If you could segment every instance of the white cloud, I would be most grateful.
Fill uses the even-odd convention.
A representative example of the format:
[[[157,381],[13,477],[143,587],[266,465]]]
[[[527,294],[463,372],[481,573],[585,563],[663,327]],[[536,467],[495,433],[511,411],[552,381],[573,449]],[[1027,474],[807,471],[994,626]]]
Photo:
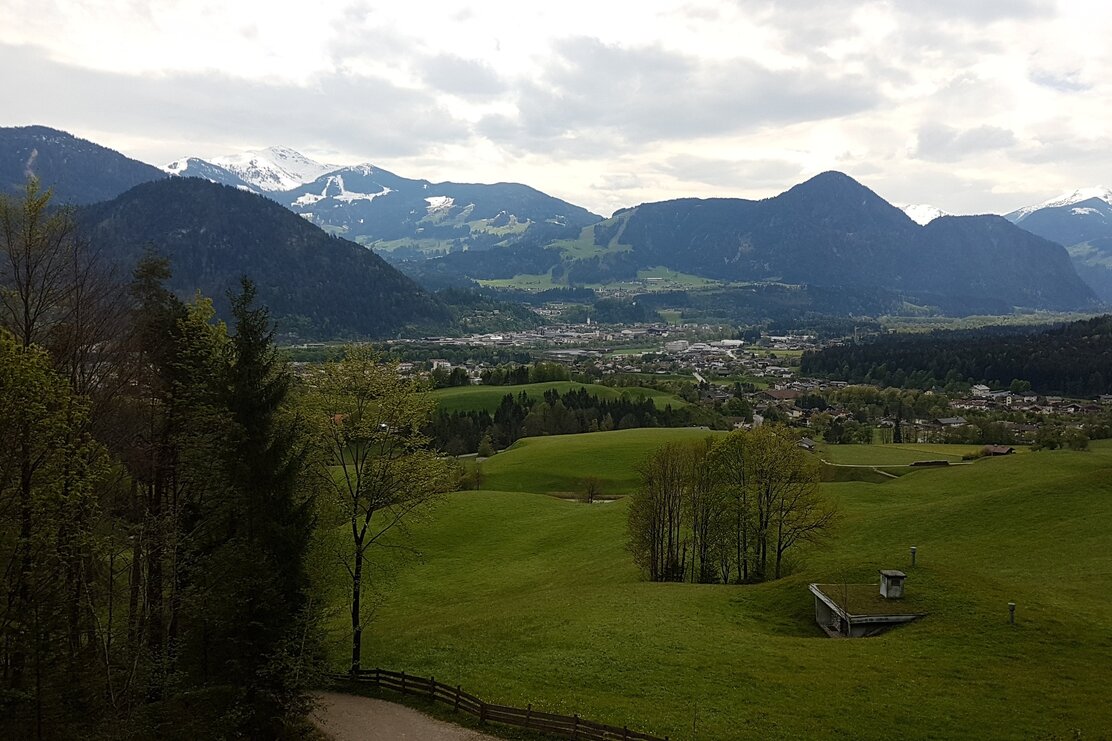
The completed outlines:
[[[0,60],[5,70],[5,124],[40,123],[68,129],[150,162],[282,143],[331,161],[373,161],[403,175],[441,180],[518,180],[602,212],[638,201],[693,195],[768,196],[821,169],[841,168],[887,197],[936,205],[955,213],[1011,209],[1025,200],[1112,178],[1112,151],[1106,145],[1107,111],[1111,108],[1112,4],[1099,0],[829,0],[653,0],[635,5],[567,0],[557,5],[488,0],[470,5],[349,0],[313,6],[282,0],[190,0],[7,0],[0,30]]]

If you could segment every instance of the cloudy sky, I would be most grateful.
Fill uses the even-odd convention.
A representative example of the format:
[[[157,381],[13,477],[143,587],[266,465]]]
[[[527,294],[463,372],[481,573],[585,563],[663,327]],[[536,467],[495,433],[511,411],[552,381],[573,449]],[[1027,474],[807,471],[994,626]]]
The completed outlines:
[[[324,162],[371,162],[401,175],[435,180],[523,182],[607,215],[618,207],[682,196],[767,197],[826,169],[841,169],[894,203],[930,203],[954,213],[1003,212],[1074,188],[1112,182],[1112,3],[1102,0],[677,1],[569,0],[546,4],[486,0],[469,3],[336,0],[322,4],[279,0],[0,0],[0,62],[4,83],[0,125],[43,124],[63,129],[159,166],[184,155],[212,156],[283,143]]]

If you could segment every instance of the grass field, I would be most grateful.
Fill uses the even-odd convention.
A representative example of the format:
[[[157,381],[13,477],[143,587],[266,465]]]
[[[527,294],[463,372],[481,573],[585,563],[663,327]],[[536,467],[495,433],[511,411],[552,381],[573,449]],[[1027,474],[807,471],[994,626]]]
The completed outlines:
[[[630,494],[637,486],[636,466],[654,449],[665,442],[701,439],[711,435],[723,435],[703,428],[641,428],[609,432],[526,438],[483,462],[484,488],[495,490],[547,494],[561,494],[578,491],[585,477],[599,478],[603,496]]]
[[[865,465],[906,465],[917,461],[936,460],[946,460],[952,463],[962,462],[963,455],[976,453],[984,446],[976,445],[909,444],[865,445],[823,445],[818,446],[817,452],[820,458],[836,464]]]
[[[523,391],[532,397],[541,398],[546,391],[554,389],[562,394],[568,391],[586,388],[589,393],[603,399],[616,399],[625,394],[636,397],[648,397],[653,399],[657,409],[664,409],[668,404],[675,408],[687,406],[687,402],[669,393],[649,388],[635,387],[616,388],[597,384],[585,384],[566,381],[556,381],[533,384],[498,386],[468,386],[444,388],[432,392],[433,397],[437,399],[440,409],[447,411],[477,411],[484,410],[492,412],[497,408],[505,395],[510,394],[516,397]]]
[[[697,436],[705,431],[632,430],[623,432],[532,439],[486,462],[487,486],[509,490],[455,493],[430,520],[412,528],[413,543],[425,556],[402,567],[365,640],[367,663],[437,677],[494,701],[587,717],[682,739],[792,738],[901,739],[973,738],[1096,739],[1112,735],[1112,598],[1112,444],[1099,441],[1089,453],[1046,451],[978,461],[975,465],[918,471],[877,484],[854,482],[822,485],[839,506],[840,520],[827,547],[806,551],[795,575],[758,587],[644,583],[625,550],[628,500],[590,506],[526,493],[559,490],[580,474],[604,474],[616,490],[631,487],[633,463],[668,435]],[[878,568],[903,568],[910,574],[905,588],[930,615],[916,623],[872,639],[830,640],[815,625],[807,583],[876,583]],[[1017,625],[1008,625],[1007,602],[1017,602]],[[346,638],[337,634],[334,654],[341,662]],[[918,546],[918,567],[908,567],[910,545]]]

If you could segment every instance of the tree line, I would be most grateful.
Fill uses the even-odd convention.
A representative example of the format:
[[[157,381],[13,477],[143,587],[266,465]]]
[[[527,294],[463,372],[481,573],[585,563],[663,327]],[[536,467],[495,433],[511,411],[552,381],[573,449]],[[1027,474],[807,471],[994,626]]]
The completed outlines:
[[[0,197],[0,561],[5,599],[0,600],[0,735],[11,738],[291,737],[300,735],[312,677],[323,665],[323,623],[329,616],[328,584],[339,580],[350,597],[354,645],[368,619],[359,599],[368,589],[346,565],[359,562],[383,533],[451,487],[451,466],[422,452],[428,406],[404,401],[421,390],[387,379],[400,377],[395,366],[378,364],[371,374],[353,349],[310,384],[299,384],[273,343],[274,324],[248,279],[228,298],[230,322],[217,321],[211,300],[199,295],[185,302],[168,289],[168,262],[149,253],[126,278],[107,265],[77,232],[70,211],[50,208],[50,195],[31,180],[21,198]],[[374,472],[357,492],[345,495],[334,471],[358,449],[360,464]],[[381,417],[368,428],[356,400],[376,409],[403,409],[406,418]]]
[[[549,389],[540,397],[532,396],[523,390],[517,396],[506,394],[493,414],[488,411],[438,411],[430,420],[426,433],[437,447],[452,455],[477,452],[485,440],[488,448],[499,450],[510,446],[520,438],[647,427],[678,427],[702,422],[702,415],[691,407],[658,409],[652,398],[625,394],[615,399],[603,399],[581,387],[561,393],[555,389]]]
[[[628,516],[629,546],[635,562],[652,581],[686,581],[704,583],[747,583],[779,578],[789,571],[791,553],[797,545],[819,541],[832,525],[836,511],[819,493],[817,468],[787,428],[768,425],[749,430],[738,430],[720,438],[710,438],[692,443],[665,443],[640,468],[640,486],[633,497]]]
[[[802,359],[802,373],[809,375],[833,377],[857,383],[868,383],[894,387],[927,389],[937,386],[957,391],[977,383],[996,388],[1008,388],[1017,381],[1040,393],[1076,396],[1093,396],[1112,392],[1112,314],[1043,331],[1017,330],[1010,334],[999,331],[940,331],[919,335],[887,335],[859,344],[848,344],[805,353]]]

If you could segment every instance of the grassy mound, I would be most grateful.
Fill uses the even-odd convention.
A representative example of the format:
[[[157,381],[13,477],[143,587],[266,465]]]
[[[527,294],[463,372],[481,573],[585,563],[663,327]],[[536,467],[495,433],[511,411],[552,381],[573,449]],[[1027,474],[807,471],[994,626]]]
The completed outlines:
[[[630,494],[638,484],[636,467],[656,448],[666,442],[701,439],[711,435],[725,434],[701,428],[641,428],[608,432],[527,438],[517,441],[513,446],[482,462],[485,489],[552,494],[558,495],[579,490],[585,477],[599,478],[603,496]]]
[[[882,483],[824,483],[824,490],[839,503],[841,518],[828,546],[806,552],[795,574],[778,582],[753,586],[654,584],[642,581],[625,550],[627,500],[589,506],[521,492],[559,490],[587,471],[605,477],[617,491],[633,487],[632,463],[669,434],[700,435],[703,431],[633,430],[614,433],[528,440],[487,462],[488,484],[510,490],[455,493],[431,520],[413,527],[414,543],[425,558],[405,563],[367,636],[366,662],[436,677],[496,701],[589,717],[681,739],[697,738],[1047,738],[1100,737],[1112,728],[1112,705],[1107,701],[1112,665],[1112,445],[1098,442],[1090,453],[1041,452],[911,473]],[[828,640],[814,624],[809,582],[876,583],[878,568],[902,568],[910,574],[905,588],[930,615],[876,639]],[[1017,601],[1017,626],[1008,625],[1007,602]],[[346,638],[337,632],[336,659],[341,666]],[[918,546],[918,567],[909,568],[910,545]]]

